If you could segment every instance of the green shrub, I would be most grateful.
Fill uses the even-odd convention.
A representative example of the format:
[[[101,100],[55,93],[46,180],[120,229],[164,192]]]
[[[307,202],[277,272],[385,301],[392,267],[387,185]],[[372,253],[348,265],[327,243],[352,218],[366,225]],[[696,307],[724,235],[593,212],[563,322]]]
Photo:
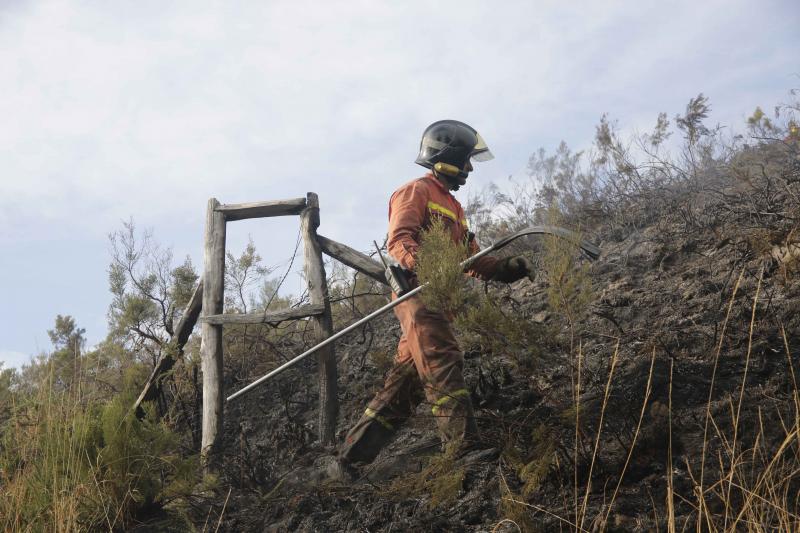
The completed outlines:
[[[450,316],[460,314],[467,302],[467,294],[465,290],[465,275],[460,263],[466,259],[468,251],[466,244],[454,243],[449,231],[441,220],[435,220],[431,227],[421,233],[421,243],[417,253],[416,273],[421,284],[429,283],[428,287],[421,293],[421,298],[424,304],[430,309],[438,311]]]
[[[519,369],[532,370],[540,360],[542,355],[541,344],[551,335],[545,326],[532,321],[529,317],[514,313],[504,312],[499,303],[489,295],[481,295],[476,304],[469,307],[455,319],[454,323],[465,348],[471,351],[477,351],[485,356],[495,356],[504,355],[510,357]]]
[[[177,435],[163,422],[155,419],[152,408],[147,407],[148,416],[140,422],[129,410],[138,391],[137,382],[131,375],[124,392],[107,402],[87,399],[79,386],[68,389],[53,386],[51,365],[51,379],[37,387],[35,395],[21,399],[0,431],[0,530],[75,531],[102,529],[123,529],[141,515],[191,492],[193,477],[198,470],[195,455],[183,459]]]
[[[0,436],[0,523],[4,530],[33,530],[72,531],[86,528],[86,523],[93,521],[94,517],[87,517],[88,506],[82,504],[92,500],[97,494],[87,456],[94,454],[101,445],[101,440],[96,410],[83,406],[77,388],[65,390],[59,386],[54,386],[55,368],[51,363],[49,379],[31,397],[19,398]]]
[[[575,238],[576,242],[550,235],[544,236],[544,252],[542,258],[542,267],[548,282],[547,294],[549,304],[554,311],[564,316],[572,328],[576,327],[577,322],[583,317],[594,297],[589,270],[590,266],[588,262],[578,263],[579,251],[578,243],[582,237],[578,231]],[[556,206],[551,206],[548,213],[548,224],[557,226],[563,225],[563,217]]]
[[[386,491],[386,495],[392,498],[399,499],[417,498],[422,494],[429,494],[428,507],[432,509],[437,508],[453,503],[461,493],[465,474],[465,466],[456,464],[456,454],[460,441],[452,441],[442,453],[432,456],[427,465],[419,472],[413,472],[399,477],[394,480]]]

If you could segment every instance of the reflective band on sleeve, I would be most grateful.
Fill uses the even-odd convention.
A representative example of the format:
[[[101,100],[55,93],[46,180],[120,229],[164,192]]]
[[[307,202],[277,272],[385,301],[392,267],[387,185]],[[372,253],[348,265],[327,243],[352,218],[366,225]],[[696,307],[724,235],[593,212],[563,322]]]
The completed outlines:
[[[393,431],[394,429],[393,425],[390,423],[383,417],[377,414],[377,412],[370,408],[365,409],[365,415],[377,421],[388,430]]]
[[[442,397],[436,401],[432,409],[433,415],[436,415],[441,407],[449,401],[450,399],[469,395],[469,391],[466,389],[459,389]]]

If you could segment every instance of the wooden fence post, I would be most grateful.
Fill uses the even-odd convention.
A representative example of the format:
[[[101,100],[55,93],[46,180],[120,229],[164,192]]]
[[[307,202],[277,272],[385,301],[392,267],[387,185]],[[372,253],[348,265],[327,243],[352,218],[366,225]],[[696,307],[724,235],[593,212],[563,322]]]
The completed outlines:
[[[222,325],[214,325],[203,321],[201,327],[202,340],[201,344],[203,383],[203,403],[201,457],[206,471],[213,470],[214,456],[218,449],[223,426],[223,372]],[[202,311],[203,317],[223,313],[226,228],[225,215],[217,209],[220,204],[215,198],[211,198],[208,203],[205,233]]]
[[[309,297],[312,305],[324,305],[324,312],[320,315],[312,317],[316,339],[322,341],[334,334],[330,304],[322,255],[316,232],[320,224],[318,195],[310,191],[307,195],[307,206],[300,215],[301,223],[301,232],[304,243],[305,273],[307,280]],[[319,381],[319,439],[324,444],[334,444],[338,411],[337,380],[337,369],[334,349],[331,345],[320,350],[318,357]]]

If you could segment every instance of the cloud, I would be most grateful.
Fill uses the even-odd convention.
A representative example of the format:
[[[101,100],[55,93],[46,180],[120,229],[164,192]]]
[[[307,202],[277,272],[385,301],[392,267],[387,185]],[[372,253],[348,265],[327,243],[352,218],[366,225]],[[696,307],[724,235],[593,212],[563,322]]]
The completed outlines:
[[[27,364],[31,361],[32,357],[28,354],[16,351],[0,349],[0,369],[17,368],[21,368],[22,365]]]
[[[567,3],[551,1],[463,2],[354,2],[350,1],[194,2],[190,6],[148,1],[125,4],[47,0],[0,11],[0,162],[0,244],[5,251],[42,250],[48,241],[93,242],[92,261],[104,246],[105,236],[130,216],[199,261],[206,201],[213,196],[226,203],[297,197],[311,190],[320,194],[323,233],[364,249],[385,231],[387,197],[395,187],[421,173],[412,163],[422,129],[439,118],[458,118],[478,127],[498,159],[478,169],[471,181],[472,189],[523,171],[529,155],[540,146],[555,147],[562,138],[575,148],[586,148],[598,118],[606,110],[626,128],[651,128],[658,112],[678,113],[689,98],[702,91],[711,97],[715,121],[734,122],[756,105],[770,106],[790,88],[798,40],[792,2],[622,2]],[[274,219],[260,225],[232,227],[228,244],[236,250],[252,230],[267,263],[284,259],[293,249],[297,220]],[[62,265],[64,278],[80,265],[80,249],[76,249],[76,266]],[[30,259],[32,265],[45,262],[41,251]]]

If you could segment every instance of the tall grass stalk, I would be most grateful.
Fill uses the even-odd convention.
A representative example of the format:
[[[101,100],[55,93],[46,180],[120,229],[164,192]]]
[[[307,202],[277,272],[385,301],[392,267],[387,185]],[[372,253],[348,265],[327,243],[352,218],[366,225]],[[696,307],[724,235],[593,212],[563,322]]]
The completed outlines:
[[[764,273],[762,268],[758,281],[750,312],[746,353],[740,387],[736,400],[728,398],[731,423],[731,435],[727,434],[711,414],[711,403],[720,353],[733,302],[742,278],[741,273],[734,288],[716,355],[707,405],[701,462],[701,480],[696,486],[697,507],[697,530],[732,532],[739,531],[759,532],[772,530],[797,531],[800,526],[797,489],[800,472],[800,404],[791,353],[785,329],[781,326],[781,335],[787,362],[791,388],[790,410],[794,415],[794,421],[786,420],[779,408],[776,414],[778,425],[765,423],[764,406],[755,405],[756,426],[752,444],[745,448],[742,443],[744,434],[743,417],[747,402],[744,394],[752,356],[756,318]],[[718,452],[719,479],[706,487],[704,483],[705,463],[711,432],[709,426],[713,427],[714,436],[719,439],[721,446]],[[768,430],[776,428],[784,430],[779,446],[775,447]],[[721,511],[716,515],[710,511],[707,495],[715,498]],[[672,494],[671,480],[667,491]]]
[[[739,423],[741,415],[741,411],[750,363],[752,350],[753,334],[758,300],[760,293],[763,277],[764,270],[762,266],[757,285],[755,295],[753,300],[750,323],[748,333],[748,342],[745,361],[745,365],[739,395],[735,417],[733,419],[733,437],[730,451],[733,458],[737,456],[737,441],[739,433]],[[728,486],[725,501],[726,509],[723,530],[727,530],[727,526],[729,513],[727,509],[730,504],[730,496],[737,463],[737,460],[732,460],[728,477]]]
[[[580,515],[578,522],[580,528],[582,528],[585,517],[588,500],[591,487],[592,475],[599,446],[602,431],[605,412],[608,404],[612,381],[618,357],[620,341],[618,339],[612,356],[608,378],[606,383],[597,431],[584,494]]]
[[[575,429],[574,452],[574,463],[573,479],[574,485],[573,495],[574,503],[574,513],[576,524],[579,520],[578,495],[578,469],[580,434],[580,403],[581,381],[582,346],[579,346],[577,357],[577,375],[573,380],[573,387],[575,411]]]
[[[0,531],[46,531],[61,532],[107,530],[119,530],[130,524],[141,510],[154,509],[191,492],[195,471],[195,457],[181,458],[178,438],[163,422],[146,419],[142,421],[126,416],[135,397],[136,384],[132,383],[111,399],[101,400],[94,395],[81,357],[75,357],[73,372],[66,381],[52,360],[43,379],[38,383],[32,383],[30,391],[20,391],[15,399],[10,418],[0,426]]]
[[[736,295],[744,276],[744,267],[740,273],[734,286],[731,297],[729,301],[726,314],[721,331],[719,340],[714,358],[712,373],[705,413],[705,417],[701,456],[700,479],[696,492],[699,506],[698,508],[697,533],[701,533],[702,520],[705,509],[704,488],[705,462],[706,458],[708,439],[708,428],[711,418],[711,405],[721,351]],[[707,526],[710,528],[711,523],[707,521]]]
[[[795,409],[795,424],[800,424],[800,394],[798,394],[798,386],[787,337],[784,325],[781,323],[781,333],[787,360],[788,366],[792,380],[793,390],[793,397]],[[800,450],[800,431],[798,434],[798,450]]]
[[[637,424],[627,456],[610,501],[607,508],[605,516],[603,520],[603,524],[607,524],[611,512],[619,490],[623,480],[635,448],[648,402],[652,391],[652,379],[656,354],[656,350],[654,346],[651,358],[646,387],[641,409]]]
[[[674,499],[673,468],[673,454],[672,431],[672,396],[673,374],[674,360],[670,359],[670,368],[668,390],[668,434],[667,481],[668,482],[666,499],[667,515],[667,527],[668,533],[675,533],[676,528],[675,519]]]
[[[556,519],[563,524],[567,525],[575,531],[583,533],[589,533],[588,531],[577,524],[567,519],[540,506],[524,501],[518,499],[512,496],[504,496],[503,499],[511,502],[534,510]],[[500,478],[505,494],[513,494],[510,490],[506,479],[501,470],[500,474]]]
[[[99,501],[101,493],[95,483],[85,460],[88,445],[93,429],[90,417],[85,411],[83,390],[81,384],[83,374],[76,360],[74,385],[61,391],[54,381],[55,365],[51,362],[47,378],[38,388],[35,395],[24,405],[15,405],[11,423],[6,426],[1,461],[9,471],[4,473],[3,486],[0,490],[0,524],[4,530],[17,531],[51,530],[57,532],[77,531],[87,529],[83,519],[87,512],[84,501]]]

